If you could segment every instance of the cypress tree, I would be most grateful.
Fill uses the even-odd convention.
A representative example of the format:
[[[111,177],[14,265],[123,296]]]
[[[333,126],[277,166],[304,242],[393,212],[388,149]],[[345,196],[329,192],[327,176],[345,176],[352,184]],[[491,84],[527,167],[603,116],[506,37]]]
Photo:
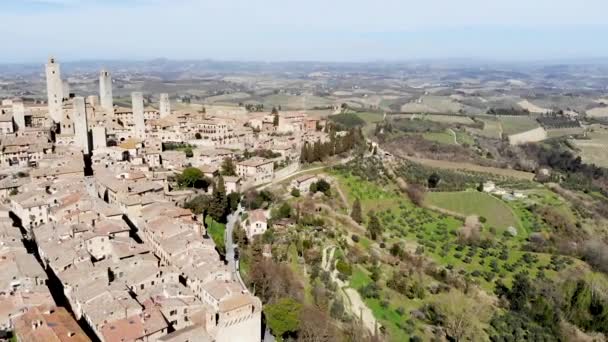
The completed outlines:
[[[356,198],[353,204],[351,212],[351,218],[356,222],[360,224],[361,224],[363,220],[362,215],[362,211],[361,204],[359,198]]]

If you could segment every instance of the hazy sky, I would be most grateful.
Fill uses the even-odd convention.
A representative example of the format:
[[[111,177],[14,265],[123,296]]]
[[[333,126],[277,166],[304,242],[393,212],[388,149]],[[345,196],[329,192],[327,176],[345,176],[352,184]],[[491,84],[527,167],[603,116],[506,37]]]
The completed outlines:
[[[42,62],[51,54],[61,60],[98,59],[143,59],[164,57],[174,59],[278,60],[366,61],[371,60],[404,60],[426,58],[474,58],[512,60],[608,57],[608,19],[608,0],[297,0],[0,0],[0,36],[2,40],[0,62]]]

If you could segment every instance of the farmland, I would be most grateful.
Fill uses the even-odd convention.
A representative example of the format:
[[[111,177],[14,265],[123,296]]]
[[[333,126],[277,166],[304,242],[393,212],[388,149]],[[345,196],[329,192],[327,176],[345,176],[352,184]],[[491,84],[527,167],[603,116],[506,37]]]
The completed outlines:
[[[527,116],[501,116],[500,120],[504,134],[510,135],[520,133],[539,127],[538,123],[532,118]]]
[[[466,191],[462,192],[434,192],[427,195],[427,203],[432,206],[447,210],[464,216],[475,215],[483,217],[487,220],[487,225],[498,229],[502,231],[509,227],[518,227],[518,222],[512,210],[501,200],[487,194],[474,191]]]
[[[588,139],[573,140],[574,145],[580,150],[579,154],[584,162],[593,164],[604,167],[608,167],[608,130],[606,126],[594,125],[592,132],[588,133]]]

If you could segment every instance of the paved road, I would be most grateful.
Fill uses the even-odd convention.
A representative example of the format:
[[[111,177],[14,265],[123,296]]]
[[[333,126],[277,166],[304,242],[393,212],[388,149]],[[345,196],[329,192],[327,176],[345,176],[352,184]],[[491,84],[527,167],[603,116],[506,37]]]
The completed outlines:
[[[240,275],[239,269],[239,265],[238,260],[235,260],[235,246],[232,238],[235,225],[244,209],[239,205],[238,210],[228,216],[227,221],[225,232],[225,237],[226,259],[228,263],[230,271],[232,272],[234,278],[238,280],[245,289],[247,288],[242,279]]]

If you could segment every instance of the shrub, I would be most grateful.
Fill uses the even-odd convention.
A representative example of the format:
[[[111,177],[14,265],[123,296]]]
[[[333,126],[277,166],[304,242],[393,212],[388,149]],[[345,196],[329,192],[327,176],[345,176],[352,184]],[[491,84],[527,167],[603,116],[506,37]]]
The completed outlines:
[[[301,195],[300,190],[296,188],[292,188],[291,193],[292,196],[295,197],[300,197]]]
[[[336,268],[340,273],[345,275],[347,276],[351,276],[352,274],[352,266],[348,263],[341,259],[336,263]]]

